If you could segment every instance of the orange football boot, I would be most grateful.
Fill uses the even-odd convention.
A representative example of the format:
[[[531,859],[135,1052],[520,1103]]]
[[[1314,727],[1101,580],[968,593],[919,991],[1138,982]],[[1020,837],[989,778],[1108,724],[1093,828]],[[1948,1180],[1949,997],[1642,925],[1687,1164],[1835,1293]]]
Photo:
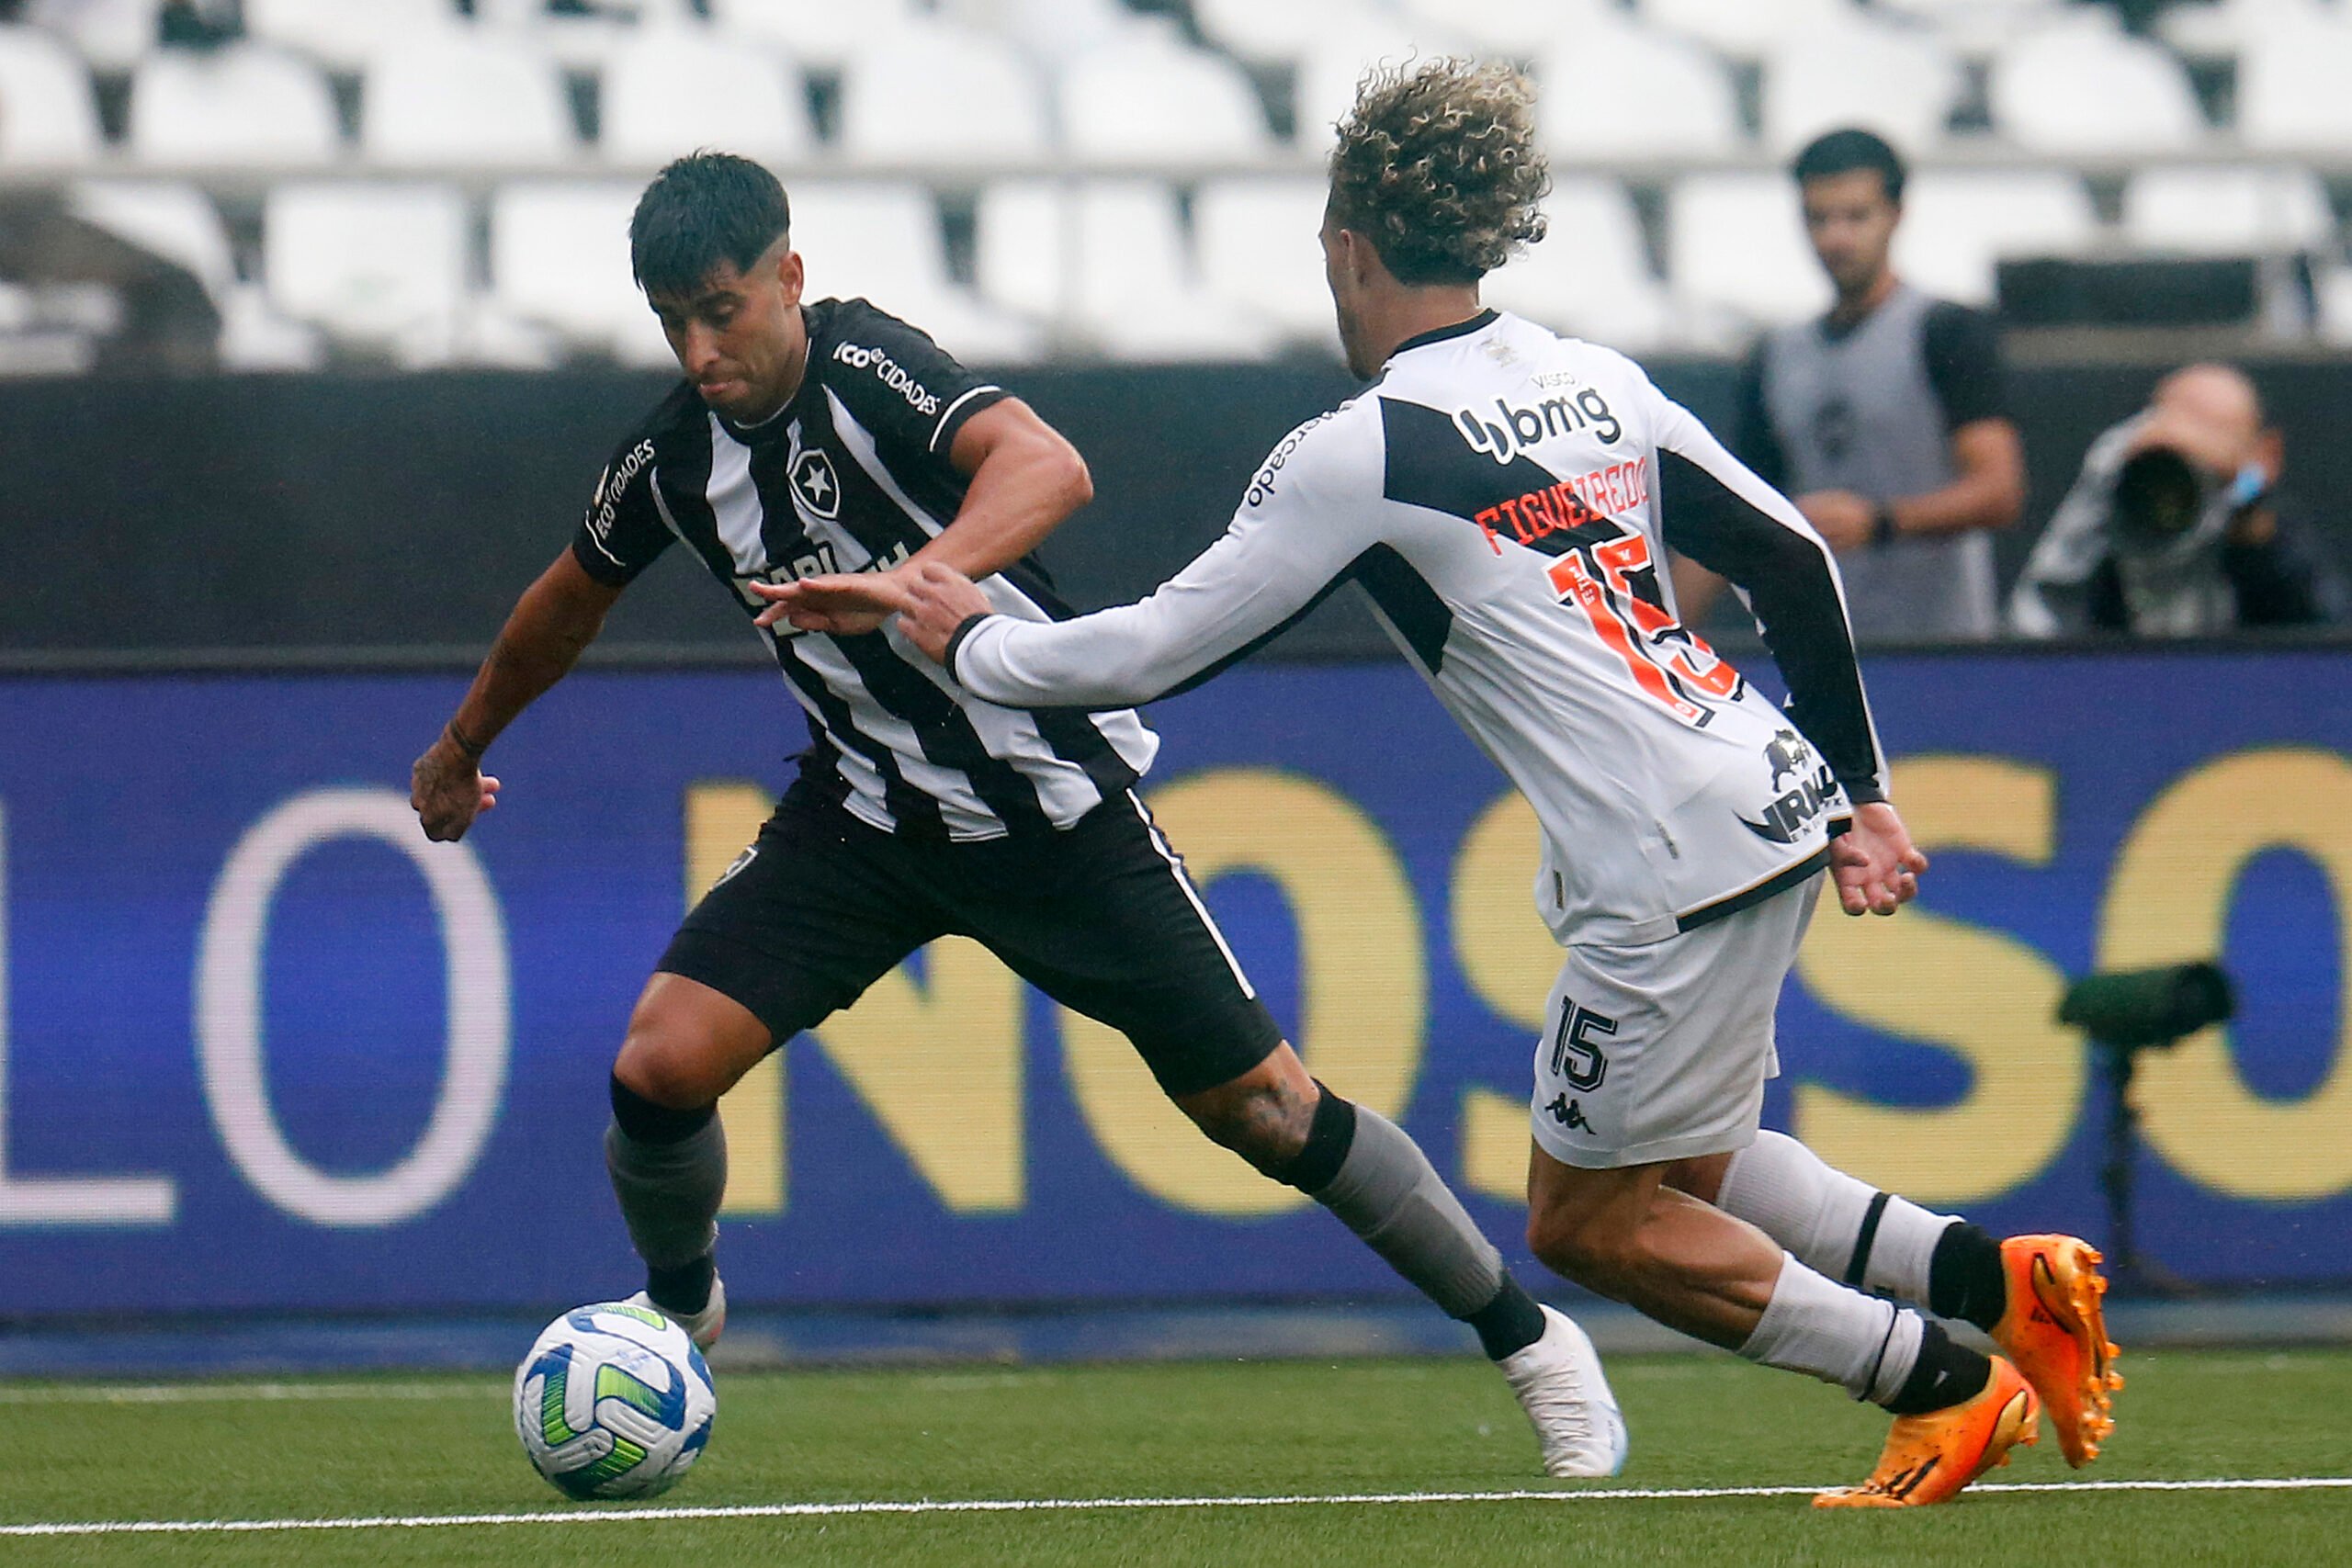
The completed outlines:
[[[2010,1449],[2038,1440],[2039,1398],[2016,1368],[2005,1359],[1994,1357],[1986,1385],[1976,1396],[1955,1405],[1924,1414],[1897,1416],[1874,1472],[1862,1485],[1815,1495],[1815,1507],[1900,1507],[1924,1506],[1947,1501],[1986,1471],[2008,1463]]]
[[[2069,1465],[2079,1468],[2093,1461],[2114,1427],[2112,1393],[2123,1386],[2123,1378],[2112,1369],[2119,1349],[2107,1337],[2101,1302],[2109,1282],[2097,1271],[2103,1255],[2080,1239],[2057,1234],[2010,1236],[2000,1245],[2007,1289],[2004,1314],[1990,1336],[2041,1398]]]

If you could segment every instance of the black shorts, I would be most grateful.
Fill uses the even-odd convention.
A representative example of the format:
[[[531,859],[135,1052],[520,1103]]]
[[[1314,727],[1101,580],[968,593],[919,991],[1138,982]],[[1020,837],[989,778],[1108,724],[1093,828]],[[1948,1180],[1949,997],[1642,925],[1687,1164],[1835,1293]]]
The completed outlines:
[[[1247,981],[1178,861],[1137,799],[1123,792],[1051,838],[954,842],[902,837],[869,826],[839,806],[788,794],[734,868],[690,911],[657,967],[700,982],[741,1003],[766,1024],[779,1044],[846,1006],[912,952],[942,935],[972,937],[1050,998],[1125,1033],[1168,1095],[1185,1096],[1228,1081],[1260,1064],[1281,1042],[1280,1029]]]

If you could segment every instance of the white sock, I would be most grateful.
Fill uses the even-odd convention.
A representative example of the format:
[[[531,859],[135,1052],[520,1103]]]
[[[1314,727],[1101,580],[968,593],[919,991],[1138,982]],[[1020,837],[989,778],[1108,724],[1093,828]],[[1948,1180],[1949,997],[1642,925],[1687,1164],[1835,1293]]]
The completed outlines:
[[[1895,1195],[1880,1193],[1864,1182],[1830,1168],[1801,1142],[1778,1133],[1761,1130],[1753,1143],[1732,1156],[1714,1205],[1758,1226],[1813,1269],[1863,1290],[1925,1305],[1928,1298],[1930,1264],[1937,1243],[1956,1217],[1937,1214]],[[1853,1267],[1857,1246],[1867,1228],[1871,1241],[1859,1271]]]
[[[1737,1353],[1752,1361],[1807,1374],[1845,1388],[1856,1399],[1884,1403],[1900,1390],[1917,1364],[1925,1325],[1917,1314],[1839,1285],[1811,1269],[1792,1256],[1786,1256],[1771,1298],[1755,1330]]]

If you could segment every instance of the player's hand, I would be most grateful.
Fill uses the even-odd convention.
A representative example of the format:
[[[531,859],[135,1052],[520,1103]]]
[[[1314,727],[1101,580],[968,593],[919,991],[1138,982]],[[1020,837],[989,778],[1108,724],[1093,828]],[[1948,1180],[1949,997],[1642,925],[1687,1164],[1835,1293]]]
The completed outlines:
[[[1845,491],[1821,491],[1796,497],[1794,504],[1834,551],[1842,553],[1863,547],[1870,543],[1877,509],[1871,502],[1855,492]]]
[[[437,842],[460,840],[479,814],[494,807],[501,781],[481,773],[475,763],[444,734],[413,765],[411,806],[418,814],[427,839]]]
[[[1889,917],[1917,895],[1917,877],[1928,868],[1928,857],[1913,846],[1903,823],[1892,805],[1880,801],[1857,807],[1848,831],[1830,840],[1831,871],[1844,912],[1851,917],[1868,913]]]
[[[906,607],[909,601],[903,587],[897,580],[909,568],[901,567],[886,572],[819,575],[779,585],[753,581],[747,585],[753,593],[772,603],[755,617],[755,625],[768,628],[784,620],[798,630],[839,636],[860,636],[877,630],[889,615]]]
[[[957,629],[973,616],[991,614],[993,607],[973,581],[955,568],[934,561],[920,560],[900,569],[909,601],[899,615],[899,629],[921,652],[935,662],[944,664],[948,646]]]

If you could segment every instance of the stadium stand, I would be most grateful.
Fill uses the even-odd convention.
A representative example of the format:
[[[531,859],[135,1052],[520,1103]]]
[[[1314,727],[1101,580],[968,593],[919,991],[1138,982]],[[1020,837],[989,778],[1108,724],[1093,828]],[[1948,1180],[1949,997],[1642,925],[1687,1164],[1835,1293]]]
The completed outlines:
[[[639,186],[632,181],[525,180],[501,186],[490,198],[490,276],[492,299],[508,313],[554,331],[575,352],[608,355],[620,363],[659,369],[673,364],[668,344],[631,276],[627,237]]]
[[[23,184],[161,175],[189,183],[164,205],[184,219],[206,205],[229,239],[226,277],[212,248],[203,276],[223,311],[261,310],[260,363],[309,363],[273,305],[297,299],[333,352],[383,353],[390,339],[271,276],[276,184],[331,172],[357,204],[378,189],[396,207],[426,180],[458,203],[456,321],[531,325],[541,338],[489,333],[499,363],[582,353],[650,364],[660,348],[606,265],[535,305],[509,279],[527,256],[543,271],[565,243],[607,244],[613,194],[695,145],[740,148],[868,216],[902,248],[876,275],[980,353],[1117,357],[1333,351],[1310,232],[1266,236],[1312,220],[1322,146],[1367,65],[1465,50],[1520,58],[1535,73],[1562,234],[1493,280],[1496,299],[1629,347],[1723,350],[1754,324],[1817,304],[1820,280],[1797,232],[1784,159],[1820,130],[1859,122],[1891,137],[1920,171],[1902,243],[1906,267],[1939,291],[1983,302],[2005,255],[2306,254],[2323,299],[2352,298],[2328,185],[2352,139],[2352,17],[2341,0],[2210,0],[2175,5],[2137,33],[2100,7],[2025,0],[604,0],[593,8],[527,0],[243,0],[245,41],[203,51],[158,45],[159,0],[28,0],[0,31],[0,176]],[[1184,328],[1114,319],[1124,299],[1199,312]],[[438,251],[408,246],[370,265],[451,276]],[[426,361],[488,353],[469,328]],[[447,286],[416,277],[392,293],[442,300]]]

